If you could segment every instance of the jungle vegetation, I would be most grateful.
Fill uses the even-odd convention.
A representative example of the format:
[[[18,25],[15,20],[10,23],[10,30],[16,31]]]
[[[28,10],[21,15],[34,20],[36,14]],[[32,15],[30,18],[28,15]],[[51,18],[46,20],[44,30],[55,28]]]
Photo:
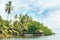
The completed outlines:
[[[7,14],[7,20],[3,20],[0,14],[0,35],[5,36],[3,37],[14,36],[24,36],[24,33],[31,34],[33,34],[37,32],[35,31],[42,30],[43,32],[43,34],[47,35],[51,35],[52,34],[52,30],[47,27],[48,26],[42,25],[44,24],[37,21],[34,21],[32,17],[27,15],[28,14],[22,15],[23,14],[17,15],[17,13],[14,17],[15,20],[14,21],[10,20],[8,20],[9,17],[8,17],[10,14],[13,8],[12,6],[12,2],[10,0],[6,5],[5,13],[6,11],[8,15]]]

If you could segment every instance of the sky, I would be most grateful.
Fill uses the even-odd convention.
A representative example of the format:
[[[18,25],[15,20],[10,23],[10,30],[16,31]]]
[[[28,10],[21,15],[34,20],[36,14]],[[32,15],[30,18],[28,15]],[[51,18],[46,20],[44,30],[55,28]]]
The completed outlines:
[[[14,19],[14,15],[17,14],[19,15],[20,13],[23,14],[28,14],[28,15],[33,17],[33,20],[39,21],[40,22],[52,29],[54,30],[55,28],[57,30],[58,29],[59,31],[60,27],[60,0],[0,0],[0,15],[1,15],[3,19],[7,19],[7,12],[5,12],[5,4],[9,2],[7,1],[12,1],[13,10],[12,11],[10,15],[9,14],[9,19],[15,20]]]

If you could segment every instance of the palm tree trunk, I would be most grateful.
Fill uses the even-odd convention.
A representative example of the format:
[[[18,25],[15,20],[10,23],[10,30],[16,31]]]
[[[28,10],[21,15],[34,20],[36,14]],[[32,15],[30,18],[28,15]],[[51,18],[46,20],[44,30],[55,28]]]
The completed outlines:
[[[8,21],[9,14],[7,14],[7,19]]]

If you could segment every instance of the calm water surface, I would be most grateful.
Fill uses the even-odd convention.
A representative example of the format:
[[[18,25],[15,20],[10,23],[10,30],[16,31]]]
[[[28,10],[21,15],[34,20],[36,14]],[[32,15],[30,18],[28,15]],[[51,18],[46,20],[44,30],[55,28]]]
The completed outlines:
[[[10,38],[0,39],[1,40],[60,40],[60,33],[56,33],[55,35],[49,36],[45,36],[34,38]]]

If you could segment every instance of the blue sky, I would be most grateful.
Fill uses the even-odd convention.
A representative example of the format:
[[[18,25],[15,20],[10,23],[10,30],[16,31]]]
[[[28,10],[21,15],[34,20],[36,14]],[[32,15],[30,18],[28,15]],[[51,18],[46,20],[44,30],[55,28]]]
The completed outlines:
[[[12,5],[14,6],[14,11],[13,9],[10,15],[9,14],[10,19],[14,20],[14,15],[17,14],[19,15],[20,13],[23,14],[28,14],[28,15],[33,17],[34,20],[41,22],[45,25],[52,29],[60,29],[60,0],[0,0],[0,15],[1,15],[3,19],[7,19],[7,13],[5,11],[5,5],[8,1],[12,1]]]

